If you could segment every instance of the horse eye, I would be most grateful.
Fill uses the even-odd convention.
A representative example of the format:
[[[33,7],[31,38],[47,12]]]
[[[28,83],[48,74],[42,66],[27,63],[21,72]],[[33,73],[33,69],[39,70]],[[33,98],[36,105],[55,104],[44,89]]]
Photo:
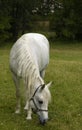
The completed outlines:
[[[43,104],[43,101],[39,100],[39,102],[38,100],[39,104]]]

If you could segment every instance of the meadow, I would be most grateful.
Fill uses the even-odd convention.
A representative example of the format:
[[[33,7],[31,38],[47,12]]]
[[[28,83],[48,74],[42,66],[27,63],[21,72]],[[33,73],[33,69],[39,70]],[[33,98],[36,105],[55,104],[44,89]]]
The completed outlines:
[[[41,126],[39,123],[38,118],[34,113],[32,121],[28,121],[24,118],[26,118],[26,113],[23,109],[24,105],[23,97],[21,103],[22,103],[21,114],[17,115],[14,113],[15,109],[16,101],[15,93],[15,89],[9,68],[9,56],[11,45],[4,45],[6,46],[0,48],[0,130],[46,130],[82,130],[82,43],[77,43],[79,42],[73,43],[69,43],[53,42],[55,43],[51,44],[50,51],[50,62],[48,67],[46,71],[45,80],[46,83],[50,82],[48,81],[53,81],[53,83],[50,89],[52,97],[52,101],[49,105],[49,115],[50,119],[45,126]]]

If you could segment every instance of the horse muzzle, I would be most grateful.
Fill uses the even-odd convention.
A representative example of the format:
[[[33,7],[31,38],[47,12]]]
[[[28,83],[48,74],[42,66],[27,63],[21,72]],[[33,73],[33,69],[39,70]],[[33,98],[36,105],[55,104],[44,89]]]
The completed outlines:
[[[48,119],[45,119],[41,120],[40,118],[40,123],[41,125],[45,125],[47,123]]]

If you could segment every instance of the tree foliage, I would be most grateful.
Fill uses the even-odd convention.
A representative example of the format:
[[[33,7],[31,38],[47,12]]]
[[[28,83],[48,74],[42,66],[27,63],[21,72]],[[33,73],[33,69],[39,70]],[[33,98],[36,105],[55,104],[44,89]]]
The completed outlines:
[[[70,1],[64,0],[48,0],[44,2],[44,0],[0,0],[0,39],[4,39],[5,40],[11,38],[15,40],[18,38],[19,34],[22,34],[26,32],[26,31],[30,31],[37,25],[34,25],[31,23],[39,18],[40,18],[41,22],[45,16],[49,22],[50,20],[50,31],[51,31],[55,32],[56,36],[56,38],[76,39],[82,39],[82,0],[68,0]]]
[[[51,25],[50,27],[52,31],[53,29],[56,33],[56,36],[59,38],[63,38],[61,37],[68,39],[82,39],[82,12],[81,14],[82,10],[82,2],[81,0],[77,1],[79,0],[72,0],[66,1],[68,0],[62,0],[62,8],[57,8],[54,12],[54,17],[52,17],[51,21]]]
[[[11,17],[9,13],[10,13],[10,9],[8,4],[9,2],[9,0],[6,0],[6,3],[5,0],[0,0],[0,39],[5,39],[9,37],[10,36],[9,33],[9,29],[11,28],[10,21]]]
[[[19,34],[19,33],[23,33],[27,30],[30,30],[31,28],[31,24],[32,18],[31,20],[32,16],[31,18],[32,14],[32,10],[39,5],[40,5],[41,0],[39,0],[37,3],[37,0],[0,0],[0,37],[1,35],[2,39],[6,39],[11,37],[10,36],[15,40],[16,40]]]

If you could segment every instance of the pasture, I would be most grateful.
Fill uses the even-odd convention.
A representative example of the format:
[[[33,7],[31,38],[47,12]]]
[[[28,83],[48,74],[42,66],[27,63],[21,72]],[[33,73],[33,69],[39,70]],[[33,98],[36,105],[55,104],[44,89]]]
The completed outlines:
[[[76,43],[62,44],[58,42],[51,44],[50,53],[50,63],[46,71],[45,80],[47,84],[50,80],[53,81],[52,87],[50,88],[52,97],[52,101],[49,105],[49,115],[50,119],[45,126],[41,126],[39,123],[37,116],[33,113],[33,119],[32,121],[28,121],[24,118],[26,118],[26,111],[23,110],[24,105],[23,96],[21,99],[22,106],[21,110],[21,114],[17,115],[14,113],[15,109],[16,102],[15,93],[15,89],[9,68],[9,58],[10,46],[1,47],[0,50],[0,130],[46,130],[82,130],[82,44],[80,43]]]

